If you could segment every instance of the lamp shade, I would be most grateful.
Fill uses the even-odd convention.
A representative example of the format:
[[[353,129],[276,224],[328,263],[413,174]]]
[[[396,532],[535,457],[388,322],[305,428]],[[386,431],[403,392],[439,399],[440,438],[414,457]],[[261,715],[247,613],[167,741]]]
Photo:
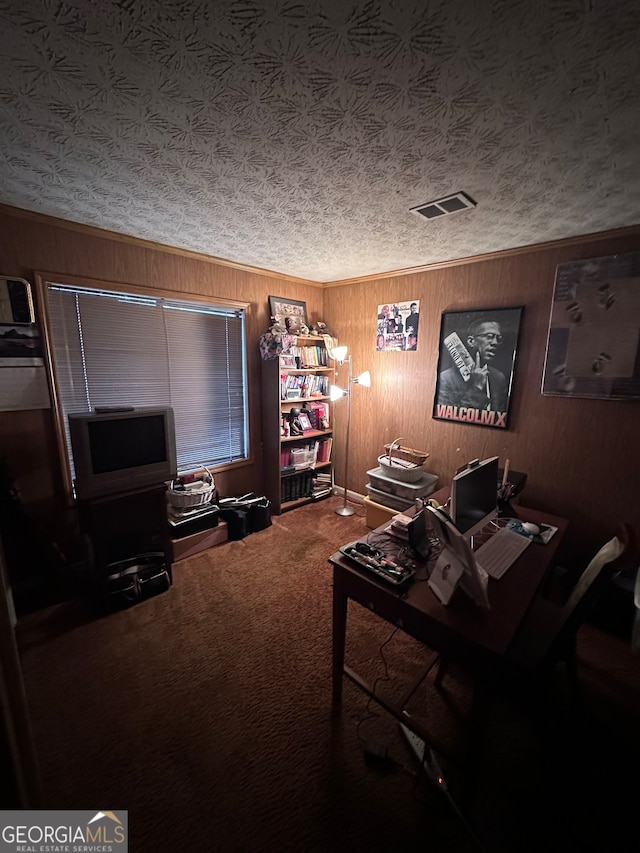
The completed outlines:
[[[347,346],[339,346],[330,350],[330,356],[337,361],[342,364],[345,360],[347,355],[348,350]]]
[[[336,385],[332,385],[330,391],[330,398],[331,402],[335,402],[345,396],[348,392]]]
[[[371,376],[369,371],[365,371],[353,380],[353,381],[365,387],[371,387]]]

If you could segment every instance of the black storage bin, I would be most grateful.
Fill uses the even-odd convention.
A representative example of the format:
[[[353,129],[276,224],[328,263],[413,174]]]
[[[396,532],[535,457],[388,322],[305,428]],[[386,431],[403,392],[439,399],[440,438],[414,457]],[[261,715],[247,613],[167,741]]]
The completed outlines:
[[[251,493],[240,497],[224,498],[219,501],[220,517],[227,522],[228,540],[236,540],[244,538],[249,534],[266,528],[272,524],[271,518],[270,501],[264,496],[255,496]]]
[[[168,590],[171,584],[170,578],[166,566],[164,554],[160,553],[145,553],[109,565],[108,586],[109,594],[112,605],[116,607],[128,606],[149,597]]]

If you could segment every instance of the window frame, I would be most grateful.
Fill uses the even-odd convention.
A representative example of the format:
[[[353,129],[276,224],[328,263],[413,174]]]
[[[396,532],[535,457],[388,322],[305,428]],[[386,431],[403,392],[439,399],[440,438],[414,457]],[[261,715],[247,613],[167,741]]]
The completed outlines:
[[[146,287],[141,285],[44,272],[35,272],[35,278],[37,297],[37,307],[40,318],[41,333],[44,346],[44,357],[50,393],[58,453],[61,469],[64,491],[69,505],[75,505],[75,499],[66,443],[63,410],[58,396],[56,370],[53,356],[52,339],[47,294],[47,286],[57,284],[90,289],[120,292],[160,299],[176,300],[198,304],[209,304],[232,310],[242,310],[244,314],[245,331],[248,324],[250,303],[200,294]],[[209,467],[219,472],[252,465],[250,386],[247,336],[245,332],[243,346],[243,357],[247,367],[245,392],[247,399],[246,413],[247,455],[244,459]]]

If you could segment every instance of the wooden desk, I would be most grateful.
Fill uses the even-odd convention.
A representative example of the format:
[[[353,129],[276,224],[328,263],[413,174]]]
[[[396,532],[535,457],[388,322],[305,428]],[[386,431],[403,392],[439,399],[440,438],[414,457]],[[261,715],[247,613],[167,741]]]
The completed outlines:
[[[413,583],[403,592],[387,585],[353,563],[338,551],[328,559],[333,566],[333,702],[341,702],[343,674],[348,677],[402,722],[407,723],[401,707],[395,706],[375,695],[371,687],[344,662],[348,600],[352,599],[436,651],[449,654],[460,651],[476,656],[506,656],[517,630],[552,564],[568,525],[567,519],[536,511],[518,507],[519,516],[534,523],[555,525],[558,529],[547,545],[531,544],[500,580],[489,579],[488,593],[491,609],[485,610],[476,605],[459,589],[448,606],[442,605],[426,583],[428,562],[419,567]],[[425,734],[420,725],[410,725],[418,735],[426,740]],[[374,532],[382,534],[384,525]]]

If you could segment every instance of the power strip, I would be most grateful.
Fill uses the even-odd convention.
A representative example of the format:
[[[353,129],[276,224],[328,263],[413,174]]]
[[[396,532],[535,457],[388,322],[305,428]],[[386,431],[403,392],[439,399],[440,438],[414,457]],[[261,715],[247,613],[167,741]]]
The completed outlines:
[[[437,786],[441,790],[447,792],[447,785],[440,767],[431,748],[424,743],[426,742],[405,725],[401,723],[400,727],[409,745],[421,763],[424,770],[427,775]],[[409,716],[405,710],[404,715]]]
[[[484,846],[456,804],[448,790],[442,771],[432,750],[423,740],[406,726],[400,723],[400,727],[409,745],[418,758],[426,775],[447,798],[451,806],[478,847],[478,849],[484,853]],[[403,711],[404,716],[410,717],[407,712]]]

